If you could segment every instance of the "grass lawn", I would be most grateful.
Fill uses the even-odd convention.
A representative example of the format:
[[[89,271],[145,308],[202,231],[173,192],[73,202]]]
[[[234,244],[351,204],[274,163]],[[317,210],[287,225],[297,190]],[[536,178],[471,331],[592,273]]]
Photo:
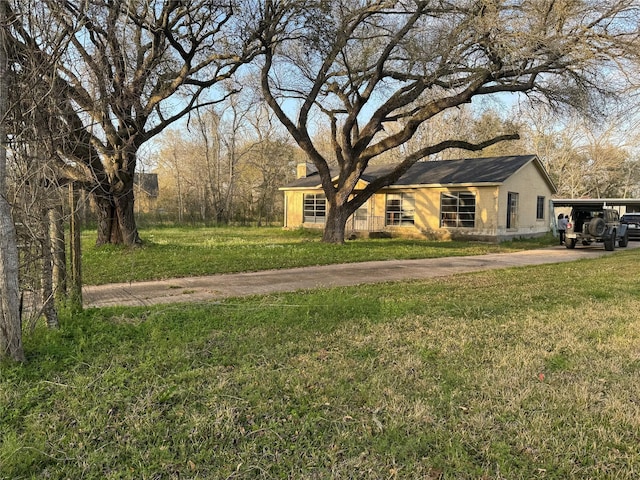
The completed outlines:
[[[25,339],[28,364],[0,366],[0,478],[13,479],[507,479],[637,479],[640,471],[640,270],[638,251],[620,251],[602,258],[562,264],[483,272],[427,281],[343,288],[231,300],[209,304],[90,310],[64,321],[60,331],[39,330]]]
[[[95,248],[95,231],[85,231],[82,237],[83,283],[90,285],[224,273],[375,260],[408,259],[471,255],[528,249],[554,244],[557,240],[551,237],[494,244],[459,242],[442,242],[404,239],[364,240],[349,241],[344,245],[329,245],[321,242],[321,232],[305,230],[286,231],[280,228],[202,227],[172,227],[140,230],[145,246],[133,249],[110,246]]]

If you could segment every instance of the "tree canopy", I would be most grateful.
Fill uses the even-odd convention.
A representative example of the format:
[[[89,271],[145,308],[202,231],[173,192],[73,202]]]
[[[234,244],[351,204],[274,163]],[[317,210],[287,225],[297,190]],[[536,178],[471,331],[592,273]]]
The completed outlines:
[[[261,81],[264,98],[319,172],[329,205],[324,241],[343,242],[345,220],[376,191],[398,179],[413,163],[453,147],[473,151],[507,140],[518,138],[517,132],[506,131],[475,142],[453,136],[434,143],[422,144],[403,156],[392,172],[371,182],[363,191],[353,191],[367,164],[384,153],[407,144],[420,128],[424,128],[444,113],[480,98],[507,94],[524,95],[550,105],[570,107],[593,114],[607,101],[632,88],[638,63],[639,6],[636,0],[598,1],[525,1],[481,0],[455,2],[441,1],[284,1],[272,0],[261,3],[263,57]],[[317,120],[331,126],[332,159],[320,153],[313,140],[312,131]]]
[[[516,127],[503,123],[503,131],[492,128],[472,137],[452,131],[447,135],[430,135],[430,131],[447,124],[447,113],[481,99],[509,95],[554,106],[567,106],[595,116],[609,101],[637,87],[639,0],[591,1],[559,0],[470,0],[453,2],[441,0],[285,0],[239,0],[223,2],[204,0],[116,0],[106,3],[101,0],[7,0],[12,71],[16,79],[36,77],[24,73],[39,71],[40,81],[20,84],[33,93],[31,106],[23,102],[22,110],[37,112],[39,147],[55,163],[59,179],[76,182],[94,194],[98,215],[98,243],[139,243],[133,211],[133,180],[140,146],[195,110],[224,100],[241,88],[236,75],[248,64],[256,67],[264,100],[319,172],[329,205],[324,241],[343,242],[345,220],[377,190],[396,181],[414,163],[448,151],[479,151],[519,136]],[[354,190],[367,165],[382,158],[395,158],[396,168],[359,191]],[[317,130],[328,132],[319,146]]]
[[[173,1],[169,0],[117,0],[106,3],[100,0],[41,1],[11,0],[12,8],[11,29],[16,62],[24,64],[26,59],[36,64],[40,58],[57,67],[53,72],[43,72],[42,83],[55,92],[57,101],[53,109],[49,104],[46,109],[34,102],[49,132],[50,154],[57,162],[60,175],[80,183],[95,195],[99,216],[98,243],[119,243],[134,244],[140,242],[133,214],[133,177],[136,166],[136,155],[142,144],[197,108],[224,98],[227,93],[214,90],[215,85],[232,77],[239,67],[252,59],[251,33],[242,19],[246,12],[240,2],[212,2],[208,0]]]

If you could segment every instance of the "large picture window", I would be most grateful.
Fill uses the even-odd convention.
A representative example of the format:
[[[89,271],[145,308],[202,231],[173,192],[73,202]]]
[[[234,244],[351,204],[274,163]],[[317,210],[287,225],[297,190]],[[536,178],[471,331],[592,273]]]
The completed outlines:
[[[415,198],[413,194],[407,193],[394,193],[392,194],[387,194],[386,199],[385,222],[386,226],[403,226],[414,225],[415,207]]]
[[[476,201],[475,194],[468,192],[442,192],[440,210],[441,220],[440,227],[456,227],[473,228],[475,225]]]
[[[323,194],[304,194],[303,217],[303,223],[325,223],[326,219],[326,196]]]

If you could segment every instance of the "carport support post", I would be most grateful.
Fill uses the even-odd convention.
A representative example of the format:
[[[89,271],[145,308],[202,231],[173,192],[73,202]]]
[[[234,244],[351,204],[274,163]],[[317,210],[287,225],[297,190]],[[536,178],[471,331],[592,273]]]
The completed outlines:
[[[550,199],[549,202],[549,212],[551,223],[551,227],[554,238],[558,236],[557,221],[557,217],[555,211],[555,207],[554,203],[552,199]]]

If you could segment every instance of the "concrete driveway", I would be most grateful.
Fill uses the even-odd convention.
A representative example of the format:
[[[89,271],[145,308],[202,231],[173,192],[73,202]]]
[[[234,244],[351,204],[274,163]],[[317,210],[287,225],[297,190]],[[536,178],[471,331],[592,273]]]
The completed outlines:
[[[562,246],[511,253],[504,253],[462,257],[451,257],[431,259],[378,261],[242,273],[182,278],[157,281],[112,284],[97,286],[84,286],[83,291],[84,307],[133,306],[187,302],[206,302],[232,297],[255,295],[329,287],[424,279],[485,270],[566,262],[615,254],[619,249],[609,253],[599,244],[570,250]],[[629,242],[627,249],[640,248],[640,241]]]

